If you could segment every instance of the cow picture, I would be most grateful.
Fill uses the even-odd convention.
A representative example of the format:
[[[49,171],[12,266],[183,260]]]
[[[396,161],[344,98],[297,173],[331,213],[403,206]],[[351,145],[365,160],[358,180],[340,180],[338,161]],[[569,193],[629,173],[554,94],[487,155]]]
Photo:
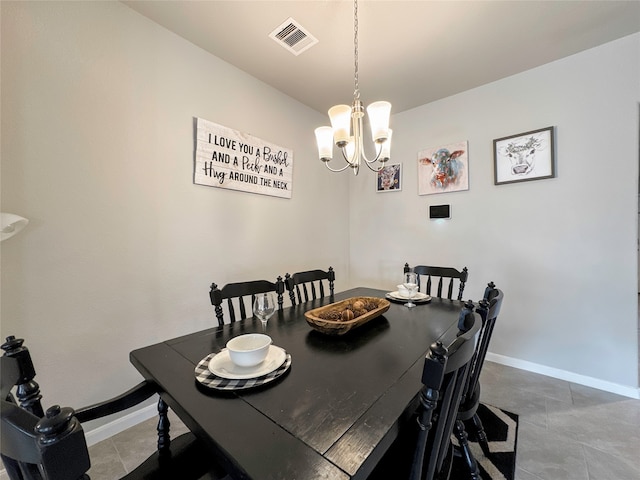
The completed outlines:
[[[494,140],[495,184],[509,183],[546,178],[551,178],[555,176],[553,152],[554,148],[553,127],[542,129]]]
[[[468,176],[468,150],[467,141],[454,144],[425,149],[418,153],[418,169],[419,195],[442,193],[465,190],[469,189]]]
[[[377,192],[398,191],[401,189],[401,164],[394,164],[392,165],[386,165],[378,171],[377,180]]]

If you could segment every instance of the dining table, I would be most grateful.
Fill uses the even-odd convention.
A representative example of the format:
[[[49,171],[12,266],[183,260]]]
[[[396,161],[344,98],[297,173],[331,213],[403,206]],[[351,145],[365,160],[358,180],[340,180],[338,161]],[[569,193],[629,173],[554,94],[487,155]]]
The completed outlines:
[[[224,464],[233,478],[260,480],[366,479],[396,438],[400,427],[416,408],[425,356],[433,342],[455,338],[462,301],[434,298],[408,309],[403,302],[392,301],[387,311],[343,335],[329,335],[312,328],[305,319],[305,312],[328,304],[355,297],[385,298],[389,292],[381,289],[357,287],[326,297],[277,310],[264,328],[259,320],[252,318],[193,333],[134,350],[130,354],[130,361],[144,378],[157,384],[162,398],[181,420]],[[253,384],[251,379],[232,382],[212,376],[208,368],[209,362],[224,349],[230,339],[246,333],[266,333],[287,355],[275,378]]]

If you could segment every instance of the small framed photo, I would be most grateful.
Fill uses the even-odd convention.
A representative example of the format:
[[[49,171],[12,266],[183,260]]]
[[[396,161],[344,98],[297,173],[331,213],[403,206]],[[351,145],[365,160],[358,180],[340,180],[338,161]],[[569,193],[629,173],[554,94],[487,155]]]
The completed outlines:
[[[498,185],[526,181],[555,178],[555,150],[554,127],[549,127],[493,140],[494,158],[494,184]]]
[[[402,164],[391,164],[383,167],[382,169],[378,171],[377,175],[376,192],[387,192],[400,191],[402,184]]]

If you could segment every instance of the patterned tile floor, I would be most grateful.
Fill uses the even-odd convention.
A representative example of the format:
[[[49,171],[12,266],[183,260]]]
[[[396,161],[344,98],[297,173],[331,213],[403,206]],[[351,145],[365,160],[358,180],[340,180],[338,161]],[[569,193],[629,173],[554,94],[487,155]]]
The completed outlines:
[[[516,480],[640,480],[640,401],[486,361],[482,375],[482,401],[516,413],[520,415],[516,468]],[[117,480],[155,449],[155,419],[151,419],[89,448],[93,464],[89,473],[92,480]],[[172,430],[175,434],[184,431],[185,427],[173,415]],[[7,480],[6,473],[1,473],[0,480]]]

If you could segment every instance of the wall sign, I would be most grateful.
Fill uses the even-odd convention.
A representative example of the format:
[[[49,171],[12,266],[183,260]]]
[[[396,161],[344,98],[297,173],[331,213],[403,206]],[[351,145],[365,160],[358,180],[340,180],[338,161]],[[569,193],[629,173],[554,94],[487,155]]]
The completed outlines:
[[[194,183],[197,184],[286,198],[291,198],[292,187],[293,152],[289,149],[278,146],[250,135],[214,123],[197,117],[197,128],[194,170]]]

